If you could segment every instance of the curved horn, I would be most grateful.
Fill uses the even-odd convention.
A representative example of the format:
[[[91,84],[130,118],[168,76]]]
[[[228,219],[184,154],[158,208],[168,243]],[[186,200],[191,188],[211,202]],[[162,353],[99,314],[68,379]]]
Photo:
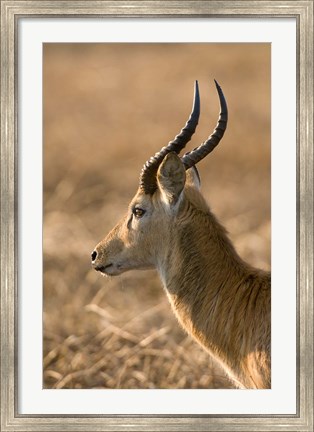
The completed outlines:
[[[200,101],[198,83],[199,82],[195,81],[194,96],[194,100],[191,114],[186,124],[177,136],[145,163],[141,172],[140,179],[140,188],[147,194],[153,194],[157,188],[156,177],[157,171],[160,164],[166,155],[167,154],[174,151],[178,154],[183,149],[194,133],[197,126],[200,113]]]
[[[206,156],[213,151],[220,141],[223,136],[227,126],[228,116],[228,111],[226,101],[223,93],[221,88],[215,79],[216,88],[219,96],[220,104],[220,112],[217,125],[213,132],[207,140],[199,146],[192,151],[186,154],[182,157],[182,161],[186,169],[187,169],[195,165]]]

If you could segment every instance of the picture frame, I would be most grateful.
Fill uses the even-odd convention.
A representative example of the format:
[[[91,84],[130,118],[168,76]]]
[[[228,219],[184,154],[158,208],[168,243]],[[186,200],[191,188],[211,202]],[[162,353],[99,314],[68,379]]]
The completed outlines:
[[[43,430],[56,431],[70,430],[103,431],[133,430],[154,431],[164,430],[191,431],[233,431],[266,431],[287,430],[304,432],[313,430],[313,147],[313,1],[243,1],[239,2],[223,1],[114,1],[26,1],[1,1],[1,431],[39,431]],[[245,17],[294,18],[297,22],[297,208],[297,337],[297,411],[295,415],[178,415],[87,415],[83,413],[75,415],[20,414],[17,409],[18,367],[17,369],[19,332],[18,323],[18,294],[17,285],[18,263],[18,220],[17,216],[18,158],[18,139],[17,130],[18,114],[17,91],[18,82],[17,57],[18,52],[17,35],[20,17],[102,17],[165,17],[178,19],[192,17]]]

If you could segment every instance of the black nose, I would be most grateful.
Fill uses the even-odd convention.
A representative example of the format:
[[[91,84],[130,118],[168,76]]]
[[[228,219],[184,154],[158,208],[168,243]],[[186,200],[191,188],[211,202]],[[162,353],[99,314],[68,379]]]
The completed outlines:
[[[96,260],[97,256],[97,251],[94,250],[91,255],[92,262],[94,262]]]

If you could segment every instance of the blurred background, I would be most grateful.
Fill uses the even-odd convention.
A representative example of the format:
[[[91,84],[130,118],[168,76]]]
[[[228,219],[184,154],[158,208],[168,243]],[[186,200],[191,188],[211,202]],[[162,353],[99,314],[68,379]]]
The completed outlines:
[[[180,328],[171,310],[156,271],[134,271],[115,278],[105,278],[90,268],[90,255],[94,247],[120,219],[137,189],[140,171],[145,161],[175,136],[184,125],[191,111],[194,81],[199,80],[201,99],[201,114],[198,129],[188,146],[189,150],[204,141],[215,127],[219,112],[219,104],[213,80],[217,80],[223,89],[229,108],[228,130],[218,148],[198,165],[202,183],[202,191],[212,210],[226,228],[240,255],[252,265],[265,269],[270,269],[270,44],[206,44],[45,44],[43,73],[44,111],[44,343],[44,388],[233,388],[221,368]]]

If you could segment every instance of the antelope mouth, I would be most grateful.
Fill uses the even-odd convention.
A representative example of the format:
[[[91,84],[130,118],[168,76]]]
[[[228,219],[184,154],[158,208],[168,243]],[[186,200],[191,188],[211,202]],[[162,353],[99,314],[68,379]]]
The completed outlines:
[[[119,265],[115,265],[112,263],[110,263],[104,266],[102,265],[95,267],[94,268],[94,269],[104,275],[108,276],[112,276],[117,275],[121,273],[120,267],[122,267],[118,264]]]
[[[103,265],[97,266],[94,267],[95,270],[100,272],[102,273],[106,273],[106,270],[114,265],[111,263],[109,264],[108,264],[104,266]]]

